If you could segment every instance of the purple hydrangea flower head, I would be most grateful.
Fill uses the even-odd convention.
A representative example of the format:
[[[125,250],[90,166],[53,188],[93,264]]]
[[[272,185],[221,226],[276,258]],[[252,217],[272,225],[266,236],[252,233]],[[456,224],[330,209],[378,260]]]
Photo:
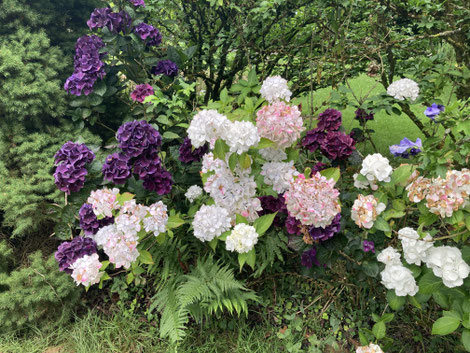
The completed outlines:
[[[445,107],[443,105],[439,105],[435,103],[434,103],[429,107],[427,107],[427,108],[424,112],[425,115],[434,121],[436,116],[438,115],[445,110]]]
[[[116,137],[119,143],[119,146],[126,155],[130,157],[139,157],[144,151],[148,151],[151,149],[158,149],[161,144],[162,139],[159,132],[144,120],[139,121],[135,120],[135,121],[125,123],[118,129]]]
[[[355,149],[355,145],[356,141],[350,136],[340,131],[330,131],[322,142],[320,146],[321,152],[328,158],[332,160],[339,160],[348,158],[352,154]]]
[[[84,144],[80,144],[68,141],[57,151],[54,157],[56,165],[62,162],[73,165],[77,167],[83,167],[87,164],[92,162],[95,158],[95,154]]]
[[[178,73],[178,68],[177,64],[170,60],[162,60],[158,62],[156,66],[152,67],[151,72],[154,76],[155,75],[163,74],[167,76],[172,77],[176,76]]]
[[[323,170],[328,168],[328,165],[324,163],[320,162],[317,162],[311,169],[311,171],[312,175]]]
[[[64,89],[69,93],[73,95],[79,96],[83,94],[87,97],[93,90],[93,86],[97,79],[97,77],[84,74],[83,72],[73,73],[70,77],[68,77],[64,85]]]
[[[422,142],[420,138],[417,138],[416,142],[414,142],[405,137],[405,138],[400,141],[400,144],[396,145],[389,146],[390,153],[394,155],[396,157],[409,158],[410,154],[412,156],[416,155],[422,151],[423,145],[422,147]]]
[[[338,130],[342,123],[342,115],[340,111],[333,109],[326,109],[325,111],[318,116],[318,121],[317,128],[321,130],[328,131],[334,131]]]
[[[306,267],[309,268],[311,268],[314,263],[316,266],[320,266],[320,264],[316,256],[317,252],[315,248],[310,248],[312,249],[303,252],[301,258],[301,264]]]
[[[93,239],[85,237],[76,237],[71,241],[60,244],[55,254],[55,258],[59,265],[59,270],[70,274],[73,272],[69,267],[78,259],[86,255],[91,255],[97,252],[96,242]]]
[[[87,22],[88,27],[92,30],[98,28],[102,28],[108,25],[108,24],[110,20],[108,15],[112,12],[110,8],[95,8],[93,12],[91,14],[90,18]]]
[[[151,151],[141,155],[135,160],[134,165],[134,174],[138,175],[140,179],[144,179],[160,171],[162,167],[162,164],[157,152],[155,151]]]
[[[136,26],[135,25],[134,31],[142,40],[146,41],[147,45],[150,46],[157,46],[161,43],[162,39],[162,36],[158,29],[154,27],[151,25],[145,23],[141,23]]]
[[[294,217],[288,215],[285,221],[285,223],[286,229],[289,234],[293,234],[300,235],[302,234],[301,229],[301,222]]]
[[[375,253],[375,246],[373,241],[364,240],[363,243],[363,251],[366,252],[370,252]]]
[[[121,32],[125,32],[130,28],[132,24],[132,20],[130,16],[127,12],[123,11],[121,11],[117,13],[113,12],[108,15],[109,21],[107,25],[110,32],[117,33]]]
[[[284,225],[281,219],[280,214],[287,213],[287,209],[283,195],[279,195],[278,197],[270,196],[260,196],[259,199],[261,203],[262,210],[257,212],[259,216],[267,214],[271,214],[277,212],[278,212],[273,221],[274,226],[282,227]]]
[[[318,227],[320,228],[317,228],[313,227],[309,229],[309,233],[313,240],[316,241],[322,242],[327,240],[331,238],[337,233],[340,231],[341,227],[340,222],[341,218],[341,214],[339,213],[338,213],[333,220],[332,223],[324,228]]]
[[[361,108],[358,108],[355,112],[355,119],[359,120],[360,122],[364,122],[375,119],[374,118],[374,114],[372,112],[368,112]]]
[[[321,129],[317,128],[316,128],[307,132],[306,136],[302,139],[301,143],[303,147],[308,149],[311,153],[317,150],[320,146],[322,142],[325,138],[327,134],[326,133],[326,132]]]
[[[146,190],[153,191],[160,195],[164,195],[171,192],[173,182],[171,174],[166,170],[162,166],[158,171],[148,176],[143,179],[143,186]]]
[[[131,176],[131,166],[129,162],[129,157],[124,154],[120,153],[113,153],[107,157],[103,165],[102,170],[104,177],[104,179],[109,180],[116,184],[125,184],[126,180]]]
[[[208,153],[208,148],[207,144],[193,150],[190,138],[186,136],[182,144],[179,149],[179,160],[185,163],[199,162],[202,158],[204,154]]]
[[[131,98],[135,101],[137,101],[141,103],[144,102],[145,98],[150,95],[154,95],[154,91],[152,86],[148,84],[139,84],[131,94]]]
[[[97,233],[99,229],[107,225],[114,223],[114,217],[106,217],[100,220],[98,220],[94,212],[91,204],[84,203],[79,211],[80,223],[80,228],[84,231],[85,235],[93,235]]]
[[[54,172],[55,183],[58,189],[69,194],[72,192],[77,192],[83,188],[85,180],[85,176],[88,174],[87,170],[83,167],[78,167],[72,164],[66,163],[61,163],[56,169],[55,174]]]
[[[137,7],[140,6],[145,7],[145,3],[144,0],[129,0],[129,2],[133,4],[133,5]]]

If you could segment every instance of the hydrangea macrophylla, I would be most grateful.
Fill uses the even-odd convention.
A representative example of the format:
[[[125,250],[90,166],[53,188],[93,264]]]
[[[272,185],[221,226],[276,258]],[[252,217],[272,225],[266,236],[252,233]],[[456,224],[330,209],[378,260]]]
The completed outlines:
[[[288,215],[285,221],[285,226],[288,233],[294,235],[301,235],[302,233],[301,226],[302,228],[302,223],[296,218],[292,216]]]
[[[396,145],[389,146],[390,153],[394,155],[396,157],[409,158],[409,155],[414,156],[421,152],[423,147],[421,139],[419,138],[416,139],[416,142],[411,141],[407,138],[406,137],[400,141],[400,144]]]
[[[76,260],[71,267],[72,271],[71,275],[77,285],[81,284],[87,287],[100,282],[101,276],[105,273],[98,270],[103,266],[99,261],[98,254],[95,253],[90,255],[86,255]]]
[[[435,103],[433,103],[429,108],[428,106],[424,112],[424,113],[427,117],[434,121],[436,117],[437,116],[442,112],[444,112],[445,108],[443,105],[439,105]]]
[[[162,195],[169,194],[171,191],[173,183],[172,175],[162,166],[160,166],[155,173],[147,175],[143,180],[143,187],[147,190],[156,192],[158,195]]]
[[[124,267],[127,270],[133,262],[135,262],[139,254],[137,249],[138,241],[137,233],[135,231],[135,225],[131,224],[128,228],[123,224],[116,223],[102,228],[93,236],[98,246],[102,247],[105,254],[109,257],[109,261],[114,264],[116,268]],[[120,225],[121,230],[118,230],[118,225]],[[125,227],[126,231],[122,231]]]
[[[356,172],[353,176],[354,184],[355,187],[361,189],[366,189],[370,186],[372,190],[377,190],[378,188],[379,187],[375,184],[375,180],[370,181],[364,178],[361,174],[357,173]]]
[[[384,211],[387,205],[378,202],[378,199],[371,195],[366,196],[359,194],[357,199],[355,200],[351,210],[351,217],[359,227],[369,229],[371,229],[378,215]]]
[[[393,97],[398,100],[403,100],[407,98],[413,101],[416,100],[419,94],[419,88],[418,84],[414,81],[408,78],[404,78],[394,82],[387,87],[387,94]]]
[[[356,141],[348,135],[340,131],[332,131],[327,134],[325,138],[321,141],[320,148],[322,153],[328,158],[334,160],[340,160],[348,158],[352,154],[355,149],[355,145]]]
[[[202,110],[194,116],[187,131],[188,136],[192,144],[196,149],[208,142],[213,146],[216,140],[222,136],[226,136],[231,124],[229,120],[223,115],[214,110]]]
[[[87,75],[82,72],[76,72],[71,75],[65,82],[64,89],[69,93],[73,95],[79,96],[83,94],[87,96],[93,91],[93,86],[97,78],[94,76]]]
[[[406,189],[408,192],[408,197],[410,201],[418,203],[424,199],[428,193],[432,180],[421,176],[419,176],[406,187]]]
[[[394,290],[397,296],[408,296],[406,295],[414,296],[418,291],[418,287],[411,271],[400,263],[386,265],[384,270],[381,273],[382,283],[387,289]]]
[[[370,252],[375,253],[375,245],[373,241],[365,240],[364,240],[362,245],[364,253],[365,252]]]
[[[68,141],[60,148],[54,156],[55,162],[56,165],[62,162],[69,164],[79,167],[83,167],[87,164],[92,162],[95,158],[95,154],[84,144],[80,144]]]
[[[265,163],[262,167],[260,174],[264,176],[264,180],[265,184],[272,186],[273,190],[281,194],[290,188],[291,183],[294,181],[294,176],[297,176],[299,174],[294,165],[293,160],[288,162],[271,162]]]
[[[162,74],[171,77],[175,77],[178,73],[178,68],[177,64],[170,60],[162,60],[157,63],[157,65],[152,67],[150,72],[154,75],[158,75]]]
[[[135,101],[142,103],[145,99],[146,97],[154,94],[154,90],[152,86],[148,84],[139,84],[131,94],[131,98]]]
[[[230,234],[226,239],[226,249],[229,251],[235,251],[239,253],[246,253],[252,250],[257,243],[259,235],[258,234],[253,226],[246,224],[242,223],[236,225]]]
[[[185,194],[185,196],[189,201],[191,203],[195,200],[201,196],[203,191],[202,188],[196,185],[191,185],[193,186],[189,187]]]
[[[267,161],[274,162],[279,162],[283,161],[287,159],[287,155],[283,150],[270,147],[266,148],[260,149],[258,151],[261,156]]]
[[[117,132],[116,137],[123,152],[130,157],[139,157],[142,153],[151,149],[158,149],[161,144],[162,138],[159,132],[144,120],[139,121],[135,120],[121,125]]]
[[[162,39],[162,36],[158,29],[154,27],[153,26],[142,22],[143,23],[141,23],[134,27],[134,31],[141,39],[145,41],[148,46],[157,46],[161,43]]]
[[[90,255],[97,252],[96,244],[93,239],[89,238],[81,237],[75,237],[70,241],[61,243],[58,248],[55,254],[55,258],[59,265],[59,270],[71,274],[72,270],[70,267],[76,260],[86,255]]]
[[[148,212],[147,216],[143,218],[143,224],[145,231],[154,233],[154,236],[158,236],[160,234],[165,232],[168,221],[167,207],[162,201],[158,201],[147,208]]]
[[[160,171],[162,167],[162,163],[160,158],[156,150],[151,152],[146,152],[141,155],[135,159],[133,164],[134,166],[133,170],[134,174],[138,176],[140,179],[144,179]]]
[[[302,266],[304,266],[308,268],[311,268],[314,263],[316,266],[320,266],[320,264],[316,256],[317,252],[315,248],[311,248],[311,249],[304,251],[301,256],[301,262]]]
[[[193,150],[191,141],[189,137],[185,137],[185,138],[182,144],[179,149],[179,155],[178,159],[183,162],[186,163],[198,162],[202,159],[203,155],[207,153],[208,151],[208,145],[204,145],[200,147]]]
[[[397,250],[390,246],[380,252],[377,256],[377,260],[380,262],[384,263],[385,265],[400,264],[402,264],[400,260],[401,256],[398,252]]]
[[[268,139],[275,143],[277,149],[284,149],[290,146],[300,137],[300,133],[304,130],[301,114],[297,106],[290,106],[282,102],[276,102],[271,105],[265,106],[258,111],[256,120],[258,132],[260,136]]]
[[[109,15],[112,11],[110,8],[95,8],[93,12],[91,14],[90,18],[87,22],[88,27],[92,30],[98,28],[102,28],[108,25],[108,24],[110,20]]]
[[[393,169],[390,165],[388,159],[384,157],[379,153],[374,153],[376,154],[369,155],[363,160],[362,167],[359,173],[366,177],[369,182],[380,181],[387,182],[391,181],[390,176],[392,173]]]
[[[328,168],[328,165],[324,163],[320,162],[317,162],[311,169],[313,174],[321,171]]]
[[[129,28],[131,28],[132,24],[132,20],[129,14],[126,12],[122,10],[122,11],[116,13],[114,12],[110,13],[108,17],[109,17],[109,21],[107,25],[108,28],[110,32],[116,33],[123,32],[127,32]]]
[[[56,169],[54,175],[55,183],[58,189],[70,195],[71,192],[77,192],[84,187],[85,177],[88,173],[85,167],[78,168],[72,164],[65,163],[61,163]]]
[[[231,152],[235,152],[238,154],[248,151],[250,147],[257,146],[260,139],[257,128],[251,122],[245,121],[236,121],[231,123],[230,123],[228,128],[225,132],[221,137],[226,142],[229,147]]]
[[[306,136],[302,139],[301,143],[303,147],[308,149],[311,153],[317,150],[321,145],[327,134],[324,130],[317,128],[316,128],[307,132]]]
[[[341,227],[340,222],[341,218],[341,214],[339,212],[334,218],[331,224],[325,227],[326,228],[318,227],[311,227],[308,232],[312,240],[316,242],[322,242],[327,240],[331,238],[337,233],[340,231]]]
[[[470,266],[463,260],[461,251],[457,247],[443,246],[438,247],[434,247],[428,250],[428,254],[425,260],[427,267],[431,268],[435,276],[442,278],[444,285],[450,288],[461,286],[465,278],[467,278],[470,273]]]
[[[287,84],[287,80],[286,80],[279,76],[273,76],[267,78],[263,81],[262,86],[260,90],[260,93],[264,99],[270,103],[274,103],[279,101],[282,99],[289,103],[292,93],[289,89]]]
[[[377,345],[373,343],[371,343],[367,346],[363,346],[359,347],[356,349],[356,353],[384,353],[382,349]]]
[[[333,179],[328,179],[316,172],[312,177],[307,179],[303,174],[299,175],[292,184],[290,188],[284,195],[288,211],[290,215],[296,217],[303,225],[311,225],[324,228],[332,223],[335,217],[341,210],[338,199],[339,191],[334,188],[335,182]]]
[[[94,212],[91,204],[84,203],[79,211],[80,224],[80,228],[84,231],[85,235],[94,235],[100,228],[113,223],[115,218],[109,217],[103,218],[99,220]]]
[[[447,179],[443,179],[439,177],[432,180],[432,182],[429,186],[426,195],[426,205],[429,211],[442,217],[451,217],[454,211],[456,211],[465,203],[465,199],[458,188],[454,188],[447,183]]]
[[[131,175],[131,167],[129,162],[129,158],[125,155],[121,153],[113,153],[107,157],[104,164],[103,163],[102,172],[104,176],[104,179],[109,180],[116,184],[124,184]]]
[[[401,241],[403,251],[405,260],[410,264],[414,264],[420,266],[422,261],[425,262],[426,258],[428,254],[428,250],[433,247],[432,238],[429,234],[422,240],[420,240],[420,236],[414,229],[407,227],[398,230],[398,237]]]
[[[358,108],[355,112],[355,119],[360,121],[361,122],[366,122],[374,119],[374,113],[372,112],[368,112],[365,110],[361,108]]]
[[[261,205],[262,210],[258,211],[258,215],[261,216],[267,214],[277,213],[273,221],[273,225],[280,227],[282,227],[283,223],[281,220],[280,214],[286,214],[287,210],[284,197],[281,194],[277,197],[272,196],[260,196],[259,198]]]
[[[208,205],[203,205],[196,213],[192,224],[194,231],[194,236],[203,242],[210,241],[219,236],[226,231],[230,229],[231,225],[231,220],[228,212],[225,208],[214,205],[206,206]]]
[[[111,217],[113,216],[113,211],[120,209],[117,200],[117,196],[119,192],[119,189],[115,188],[111,190],[105,187],[105,188],[97,190],[91,192],[88,198],[87,202],[92,205],[93,211],[98,218]]]
[[[145,7],[145,3],[144,0],[127,0],[135,6],[138,7],[140,6]]]
[[[318,123],[316,128],[317,128],[323,131],[334,131],[338,130],[342,123],[342,115],[340,111],[333,109],[326,109],[325,111],[318,115]]]

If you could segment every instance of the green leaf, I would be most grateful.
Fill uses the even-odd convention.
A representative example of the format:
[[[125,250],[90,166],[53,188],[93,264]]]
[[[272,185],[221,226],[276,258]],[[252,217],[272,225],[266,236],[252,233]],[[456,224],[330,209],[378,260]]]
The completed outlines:
[[[378,217],[374,223],[373,227],[384,232],[390,232],[391,230],[391,229],[388,223],[382,217]]]
[[[211,250],[215,251],[217,246],[218,240],[218,238],[215,238],[208,243],[208,245],[213,249]]]
[[[404,305],[406,301],[406,297],[402,296],[397,296],[394,290],[389,290],[387,293],[386,297],[390,307],[394,310],[396,311],[402,308]]]
[[[336,182],[339,180],[340,176],[340,169],[338,168],[328,168],[321,171],[320,172],[321,175],[326,177],[328,179],[332,179]]]
[[[215,143],[214,149],[213,154],[214,152],[214,157],[222,160],[225,161],[225,156],[229,149],[228,145],[221,139],[218,139]]]
[[[167,225],[167,229],[172,229],[177,228],[184,224],[186,222],[177,215],[173,215],[175,216],[170,216],[168,219]]]
[[[381,321],[385,322],[383,323],[388,323],[392,321],[393,320],[395,315],[392,313],[388,313],[384,314],[381,318]]]
[[[172,132],[168,131],[167,131],[163,133],[163,138],[170,140],[179,138],[179,135],[176,134]]]
[[[378,263],[375,261],[370,262],[370,261],[365,260],[362,264],[362,269],[363,271],[367,276],[375,278],[379,274],[380,270]]]
[[[265,233],[269,228],[272,224],[277,212],[276,213],[264,215],[255,220],[254,224],[252,225],[255,227],[256,231],[259,235],[260,236],[264,235]]]
[[[243,216],[239,214],[236,214],[236,224],[240,224],[241,223],[245,224],[249,224],[248,220]]]
[[[248,255],[248,253],[239,253],[238,258],[239,265],[240,267],[240,271],[241,271],[243,267],[246,262]]]
[[[386,333],[386,326],[384,321],[380,321],[373,325],[372,331],[375,337],[379,340],[385,337]]]
[[[126,280],[127,284],[129,284],[133,281],[135,277],[133,273],[131,272],[127,274]]]
[[[404,165],[395,169],[391,176],[391,184],[393,185],[400,184],[404,185],[408,179],[411,175],[415,167],[412,165]]]
[[[460,318],[453,316],[448,315],[450,316],[445,316],[440,318],[433,324],[432,329],[432,334],[437,335],[446,335],[451,333],[455,331],[460,325]]]
[[[390,220],[392,218],[401,218],[405,216],[405,212],[396,210],[394,209],[390,209],[386,211],[385,211],[382,216],[386,221]]]
[[[469,352],[470,352],[470,330],[466,329],[464,329],[462,333],[461,339],[462,343],[463,344],[465,349]]]
[[[441,279],[437,277],[430,271],[423,275],[419,281],[419,293],[424,294],[432,294],[437,291],[438,291],[443,287],[443,283]]]
[[[148,251],[144,250],[140,250],[139,253],[140,253],[139,258],[140,262],[144,263],[149,265],[154,264],[152,257],[152,256]]]
[[[229,158],[229,166],[231,171],[233,172],[235,169],[238,163],[238,155],[236,153],[232,153]]]
[[[266,138],[262,137],[260,140],[260,141],[256,147],[252,147],[252,148],[261,149],[265,148],[272,147],[275,145],[274,142]]]
[[[231,233],[230,229],[229,231],[227,231],[221,234],[217,239],[222,240],[220,241],[225,241],[227,237],[231,234]]]
[[[106,83],[102,80],[101,80],[93,86],[93,92],[98,95],[102,97],[103,97],[106,92],[107,88]]]
[[[255,249],[253,249],[247,253],[246,263],[254,270],[255,263],[256,259],[256,254]]]
[[[123,206],[126,201],[129,201],[133,199],[134,195],[128,192],[123,192],[125,193],[119,194],[117,195],[116,200],[120,206]]]
[[[242,154],[241,154],[238,159],[241,167],[244,169],[246,169],[250,167],[252,162],[251,158],[246,152]]]

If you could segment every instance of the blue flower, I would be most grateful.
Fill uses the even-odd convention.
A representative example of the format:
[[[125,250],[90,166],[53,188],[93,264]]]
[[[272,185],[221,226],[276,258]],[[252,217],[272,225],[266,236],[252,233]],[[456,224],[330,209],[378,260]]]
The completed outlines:
[[[435,103],[434,103],[429,107],[427,107],[427,108],[424,112],[425,115],[434,121],[436,116],[438,115],[445,110],[445,107],[443,105],[439,105]]]
[[[409,158],[410,155],[414,156],[415,155],[422,151],[422,142],[420,138],[417,138],[416,142],[414,142],[405,137],[405,138],[400,141],[400,144],[396,145],[393,145],[389,147],[390,153],[397,157]]]

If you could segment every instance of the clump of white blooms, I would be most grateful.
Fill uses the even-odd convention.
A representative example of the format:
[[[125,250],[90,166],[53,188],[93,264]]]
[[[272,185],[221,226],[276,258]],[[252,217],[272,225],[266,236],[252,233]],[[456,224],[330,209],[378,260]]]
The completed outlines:
[[[208,141],[212,146],[218,138],[226,135],[231,123],[227,118],[227,117],[219,113],[215,110],[202,110],[194,116],[187,131],[189,137],[192,145],[196,148],[200,147]]]
[[[420,266],[422,261],[424,262],[428,254],[428,250],[433,247],[432,238],[429,234],[423,239],[425,240],[420,240],[419,234],[413,229],[409,227],[405,227],[398,231],[398,237],[401,241],[402,246],[405,260],[410,264],[415,264]]]
[[[353,176],[354,182],[354,186],[359,189],[366,189],[369,187],[373,190],[377,190],[378,188],[377,183],[376,185],[376,180],[371,180],[365,179],[365,177],[358,173],[355,173]]]
[[[98,254],[95,253],[91,255],[86,255],[74,261],[74,263],[69,267],[73,270],[71,275],[77,285],[81,284],[87,287],[100,282],[101,276],[105,273],[99,271],[103,264],[100,263]]]
[[[117,200],[117,196],[119,192],[119,189],[115,188],[111,190],[105,187],[105,188],[98,190],[92,191],[89,196],[87,202],[92,205],[93,211],[97,217],[101,218],[113,216],[113,210],[120,209]]]
[[[287,84],[287,80],[286,80],[279,76],[273,76],[265,79],[260,90],[262,97],[270,103],[278,102],[282,99],[289,102],[291,97],[292,93],[289,89]]]
[[[377,260],[380,262],[384,263],[385,265],[400,264],[401,262],[400,260],[401,256],[397,250],[391,247],[387,247],[387,248],[380,252],[377,256]]]
[[[236,121],[229,124],[229,128],[221,135],[222,139],[226,142],[229,147],[231,152],[235,152],[239,154],[248,151],[249,148],[257,145],[260,140],[260,137],[258,133],[258,130],[254,124],[250,122],[246,121]]]
[[[137,234],[141,229],[141,222],[143,218],[147,215],[148,211],[148,207],[143,205],[137,204],[135,200],[129,200],[124,202],[123,206],[119,214],[115,219],[115,224],[118,231],[126,233],[133,233]]]
[[[467,278],[470,272],[470,266],[463,260],[461,251],[457,247],[443,246],[431,248],[428,252],[428,255],[425,262],[428,267],[432,269],[435,276],[442,278],[444,285],[450,288],[461,286],[465,278]]]
[[[294,181],[294,177],[299,175],[298,171],[295,169],[293,160],[289,162],[271,162],[265,163],[262,167],[260,174],[264,176],[264,182],[268,185],[272,186],[274,191],[281,194],[290,188],[291,183]]]
[[[381,155],[380,153],[374,153],[376,154],[369,155],[363,160],[362,167],[359,173],[366,177],[369,182],[379,181],[388,182],[391,180],[390,176],[393,170],[389,163],[389,160]]]
[[[387,90],[388,95],[392,96],[398,100],[403,100],[407,98],[411,99],[412,101],[416,100],[419,94],[419,88],[418,84],[414,81],[408,78],[404,78],[394,82],[390,84]]]
[[[236,225],[229,236],[227,236],[226,241],[226,249],[229,251],[235,251],[239,253],[245,253],[251,251],[254,247],[258,241],[258,234],[253,226],[241,223]]]
[[[147,216],[143,218],[143,225],[146,232],[153,232],[155,236],[165,232],[168,221],[167,206],[161,201],[159,201],[148,207],[148,212]]]
[[[203,205],[196,213],[192,224],[194,231],[194,236],[201,241],[210,241],[219,236],[231,227],[231,220],[228,211],[224,208],[214,205],[206,206],[208,205]]]
[[[355,200],[351,210],[351,217],[359,227],[368,229],[372,228],[373,225],[379,214],[385,210],[386,206],[384,203],[380,203],[373,195],[369,195],[365,196],[361,194],[359,194],[357,199]]]
[[[191,203],[202,195],[202,188],[196,185],[192,185],[187,191],[185,194],[185,196],[189,201]]]
[[[277,149],[270,147],[266,148],[263,148],[258,151],[263,158],[267,161],[277,162],[281,162],[287,158],[287,154],[281,149]]]
[[[379,346],[375,344],[371,343],[367,346],[358,347],[356,350],[356,353],[384,353],[380,347],[381,346]]]

